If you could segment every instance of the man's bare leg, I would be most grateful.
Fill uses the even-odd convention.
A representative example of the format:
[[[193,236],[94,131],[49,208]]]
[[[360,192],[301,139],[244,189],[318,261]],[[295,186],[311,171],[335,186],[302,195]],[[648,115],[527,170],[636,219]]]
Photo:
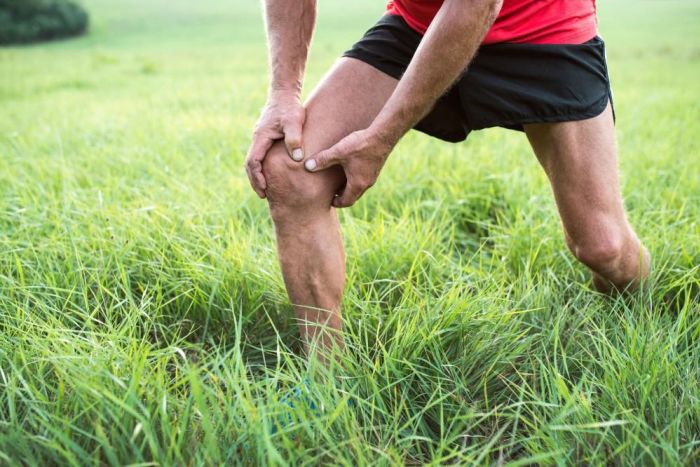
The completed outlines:
[[[649,274],[650,256],[626,219],[619,184],[615,132],[611,108],[609,104],[605,111],[599,116],[583,121],[526,125],[525,129],[529,140],[550,181],[561,217],[567,244],[575,256],[592,270],[594,286],[601,292],[636,288]]]
[[[312,174],[303,169],[303,163],[291,159],[281,141],[271,148],[263,162],[263,172],[267,182],[266,193],[276,232],[278,251],[286,288],[300,324],[300,331],[307,353],[315,342],[324,350],[336,345],[343,347],[342,339],[331,331],[341,329],[340,305],[345,281],[345,261],[339,223],[335,209],[331,205],[334,196],[345,183],[343,169],[336,168]],[[397,80],[356,59],[342,58],[312,93],[307,103],[307,116],[303,131],[304,156],[308,157],[331,146],[350,133],[369,126],[395,88]]]

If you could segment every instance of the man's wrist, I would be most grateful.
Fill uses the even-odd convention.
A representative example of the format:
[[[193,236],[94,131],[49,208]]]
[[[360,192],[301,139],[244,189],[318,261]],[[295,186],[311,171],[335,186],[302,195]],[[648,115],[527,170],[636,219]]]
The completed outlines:
[[[276,84],[272,83],[269,88],[268,94],[271,98],[274,97],[279,97],[301,99],[301,84]]]
[[[367,129],[369,138],[386,147],[390,151],[398,142],[406,132],[399,127],[391,126],[375,121]]]

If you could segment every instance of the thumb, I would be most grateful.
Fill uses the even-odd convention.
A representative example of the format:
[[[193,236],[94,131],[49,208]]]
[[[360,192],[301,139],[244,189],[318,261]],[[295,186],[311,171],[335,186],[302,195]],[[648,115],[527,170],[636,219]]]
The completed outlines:
[[[291,158],[296,161],[300,161],[303,159],[302,142],[302,135],[303,119],[294,119],[286,124],[283,129],[284,135],[284,140],[287,151]]]
[[[309,171],[314,172],[327,169],[328,168],[341,163],[342,158],[342,154],[337,144],[329,149],[317,153],[305,162],[305,168]]]

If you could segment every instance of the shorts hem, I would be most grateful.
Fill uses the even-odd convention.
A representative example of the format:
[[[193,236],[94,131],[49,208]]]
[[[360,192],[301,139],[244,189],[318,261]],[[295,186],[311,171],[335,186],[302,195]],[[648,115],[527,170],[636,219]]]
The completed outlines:
[[[612,100],[609,94],[602,102],[591,109],[585,111],[535,116],[530,115],[495,121],[470,125],[470,129],[473,131],[499,127],[519,131],[524,131],[524,125],[530,124],[547,123],[558,123],[584,120],[596,117],[602,114],[607,107],[608,103],[612,104]]]
[[[400,80],[405,70],[401,70],[397,65],[395,71],[392,66],[380,57],[372,54],[355,50],[348,50],[341,55],[341,57],[352,58],[363,62],[371,66],[381,72],[395,79]]]

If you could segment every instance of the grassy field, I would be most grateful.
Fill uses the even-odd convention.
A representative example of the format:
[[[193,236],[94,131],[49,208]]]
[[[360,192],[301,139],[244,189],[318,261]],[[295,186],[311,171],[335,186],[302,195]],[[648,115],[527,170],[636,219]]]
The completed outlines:
[[[548,184],[521,134],[498,129],[476,133],[464,144],[450,145],[413,133],[406,136],[390,159],[377,185],[353,208],[342,212],[349,278],[344,305],[349,349],[334,377],[305,363],[282,284],[266,207],[249,188],[241,163],[266,92],[265,46],[258,4],[250,1],[85,0],[93,18],[91,34],[79,39],[29,47],[0,49],[0,464],[139,465],[296,464],[506,463],[667,465],[700,463],[700,4],[696,0],[600,1],[600,27],[607,44],[617,110],[623,189],[630,218],[656,260],[653,283],[632,299],[610,299],[592,292],[587,272],[566,251]],[[369,27],[383,10],[382,0],[345,2],[323,1],[305,89],[309,91],[337,56]],[[279,398],[306,378],[320,412],[315,415],[298,403],[297,421],[272,433],[276,420],[287,415]]]

